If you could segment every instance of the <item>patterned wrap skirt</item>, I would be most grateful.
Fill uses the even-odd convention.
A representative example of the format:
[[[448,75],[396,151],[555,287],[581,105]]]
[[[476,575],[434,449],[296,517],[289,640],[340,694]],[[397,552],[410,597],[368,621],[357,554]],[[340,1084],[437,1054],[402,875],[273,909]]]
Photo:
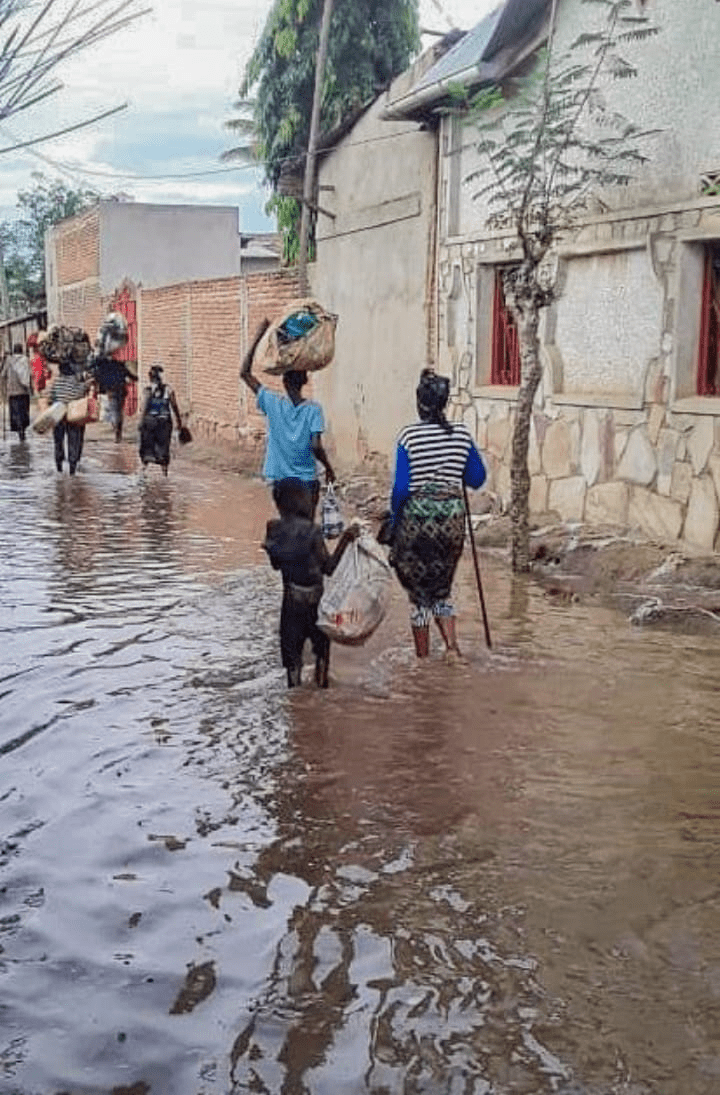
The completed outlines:
[[[460,489],[442,483],[429,483],[422,486],[406,500],[395,523],[389,561],[396,571],[399,580],[413,605],[428,608],[450,598],[453,579],[464,545],[466,515],[464,501]]]
[[[146,415],[141,421],[139,431],[139,455],[143,464],[154,463],[164,466],[169,465],[172,434],[172,420],[168,417]]]

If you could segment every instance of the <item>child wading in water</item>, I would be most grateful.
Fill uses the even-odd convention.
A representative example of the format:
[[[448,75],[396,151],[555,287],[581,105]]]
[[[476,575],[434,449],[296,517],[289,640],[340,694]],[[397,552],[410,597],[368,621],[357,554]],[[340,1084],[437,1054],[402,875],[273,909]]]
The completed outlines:
[[[348,544],[359,535],[359,526],[351,526],[342,533],[332,555],[328,552],[320,527],[312,522],[313,500],[309,486],[298,479],[284,479],[274,483],[273,496],[281,517],[268,522],[264,546],[273,568],[282,571],[284,589],[280,621],[280,642],[282,663],[287,672],[288,688],[301,684],[304,643],[309,638],[315,655],[315,681],[319,688],[328,688],[330,640],[317,626],[317,612],[323,589],[323,576],[334,572]]]

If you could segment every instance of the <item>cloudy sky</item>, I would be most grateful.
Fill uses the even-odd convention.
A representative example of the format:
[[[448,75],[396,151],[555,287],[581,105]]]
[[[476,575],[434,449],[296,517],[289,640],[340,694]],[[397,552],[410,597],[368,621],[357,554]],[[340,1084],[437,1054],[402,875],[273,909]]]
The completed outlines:
[[[243,69],[263,28],[272,0],[174,0],[150,0],[153,11],[131,27],[84,53],[57,71],[65,87],[47,103],[0,125],[0,148],[47,133],[128,102],[125,110],[89,128],[17,153],[5,153],[0,160],[0,219],[14,216],[17,191],[30,185],[36,170],[74,186],[91,186],[105,195],[123,193],[141,202],[226,204],[240,208],[240,228],[250,231],[273,230],[273,224],[262,214],[267,195],[255,171],[219,162],[232,137],[222,125],[231,116]],[[498,0],[420,0],[421,26],[432,29],[469,28],[498,4]]]

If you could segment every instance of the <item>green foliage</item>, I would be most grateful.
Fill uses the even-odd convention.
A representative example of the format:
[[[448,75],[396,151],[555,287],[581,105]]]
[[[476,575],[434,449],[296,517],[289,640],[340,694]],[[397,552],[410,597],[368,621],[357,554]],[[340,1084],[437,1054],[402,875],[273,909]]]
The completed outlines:
[[[253,118],[256,138],[256,156],[263,161],[267,182],[276,189],[283,162],[302,155],[307,148],[314,87],[315,67],[323,0],[274,0],[262,36],[247,65],[240,93],[241,101],[247,102],[250,91],[254,92]],[[335,0],[331,24],[321,112],[321,131],[326,132],[347,118],[358,107],[370,101],[395,75],[404,70],[419,47],[418,0]]]
[[[542,306],[552,299],[552,289],[541,286],[535,274],[550,247],[599,190],[627,185],[646,158],[641,149],[642,140],[659,131],[640,128],[609,108],[602,87],[605,82],[636,77],[638,70],[617,51],[626,44],[642,42],[657,32],[645,16],[636,15],[631,0],[582,0],[600,10],[599,24],[578,35],[564,55],[557,55],[551,33],[549,49],[539,53],[531,75],[508,88],[504,99],[495,88],[483,91],[472,101],[471,116],[478,132],[477,146],[484,164],[467,179],[478,184],[474,197],[485,197],[492,211],[491,224],[516,230],[523,257],[523,275],[515,279],[514,291]]]
[[[299,252],[299,232],[301,216],[301,202],[295,198],[274,194],[266,204],[265,210],[268,215],[275,215],[277,227],[282,237],[282,259],[284,264],[289,265],[297,264]]]
[[[2,245],[11,306],[13,311],[19,312],[43,306],[45,298],[45,275],[44,238],[46,229],[88,208],[97,202],[99,194],[88,188],[74,189],[57,180],[49,180],[41,173],[33,173],[33,187],[18,193],[16,206],[19,212],[17,220],[0,224],[0,241]]]

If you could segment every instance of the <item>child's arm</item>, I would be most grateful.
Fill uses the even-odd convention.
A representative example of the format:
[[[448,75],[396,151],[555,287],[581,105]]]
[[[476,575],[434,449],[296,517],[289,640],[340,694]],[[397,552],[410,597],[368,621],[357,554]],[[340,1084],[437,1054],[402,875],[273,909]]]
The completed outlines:
[[[274,543],[274,527],[278,524],[277,519],[267,522],[266,529],[266,536],[262,546],[268,555],[270,563],[274,569],[279,569],[280,564],[273,551]]]
[[[324,556],[323,563],[323,573],[327,575],[331,575],[337,567],[347,546],[360,535],[361,530],[359,524],[351,524],[342,533],[332,554],[329,553],[323,541]]]

